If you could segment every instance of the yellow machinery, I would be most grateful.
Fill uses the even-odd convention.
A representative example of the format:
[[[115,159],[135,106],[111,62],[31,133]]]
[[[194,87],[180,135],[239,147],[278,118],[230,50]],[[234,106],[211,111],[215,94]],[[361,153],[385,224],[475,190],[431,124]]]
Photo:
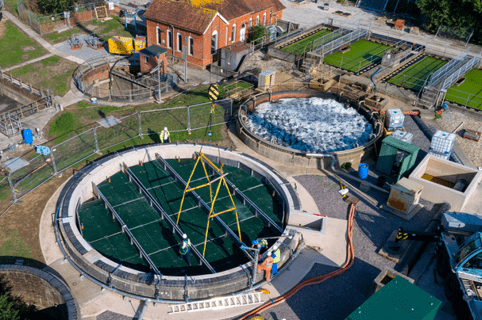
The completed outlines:
[[[227,212],[234,211],[236,216],[236,220],[237,224],[239,237],[241,241],[241,233],[239,223],[238,215],[235,204],[225,178],[226,174],[223,173],[222,164],[220,168],[219,168],[206,157],[202,152],[202,147],[195,164],[192,172],[186,185],[183,195],[176,223],[177,224],[179,223],[180,217],[182,210],[184,200],[187,193],[201,188],[209,186],[210,192],[211,208],[208,216],[207,223],[205,239],[203,253],[203,257],[205,254],[210,220],[214,217],[222,214]],[[220,212],[214,213],[214,206],[220,190],[222,184],[228,192],[233,207]],[[199,186],[190,188],[190,182],[193,175],[199,162],[203,165],[204,172],[208,182]],[[206,167],[204,162],[208,163],[216,169],[221,175],[217,178],[211,181],[207,172]],[[216,190],[215,194],[213,199],[212,186],[215,181],[219,181]]]
[[[143,50],[146,46],[146,42],[145,37],[138,37],[134,40],[129,37],[122,37],[114,36],[108,40],[109,52],[115,54],[122,54],[127,55],[131,54],[135,51]]]

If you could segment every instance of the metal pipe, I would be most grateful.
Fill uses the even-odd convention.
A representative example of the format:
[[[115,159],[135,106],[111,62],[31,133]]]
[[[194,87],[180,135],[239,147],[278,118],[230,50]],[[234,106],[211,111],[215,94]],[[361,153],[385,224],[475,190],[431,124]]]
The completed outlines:
[[[326,153],[328,154],[306,154],[307,157],[319,158],[323,158],[327,157],[332,159],[331,166],[332,171],[340,175],[342,175],[349,178],[359,182],[367,184],[371,187],[379,191],[389,194],[389,191],[386,190],[375,185],[371,183],[356,177],[339,170],[335,168],[334,164],[337,161],[335,155],[330,153]]]

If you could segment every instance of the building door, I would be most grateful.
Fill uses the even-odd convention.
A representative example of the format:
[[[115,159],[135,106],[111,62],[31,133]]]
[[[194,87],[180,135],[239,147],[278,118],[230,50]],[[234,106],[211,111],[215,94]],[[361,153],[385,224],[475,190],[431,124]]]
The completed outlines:
[[[246,24],[243,24],[240,30],[240,41],[244,42],[245,41],[246,29]]]

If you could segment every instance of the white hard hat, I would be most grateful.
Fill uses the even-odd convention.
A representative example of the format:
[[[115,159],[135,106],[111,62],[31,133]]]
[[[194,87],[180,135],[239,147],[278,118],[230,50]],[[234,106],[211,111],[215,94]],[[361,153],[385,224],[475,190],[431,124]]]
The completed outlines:
[[[273,246],[273,251],[276,251],[278,248],[278,246],[276,245]]]
[[[270,252],[268,252],[267,255],[270,256],[273,254]]]
[[[186,233],[185,235],[184,233],[182,237],[184,238],[182,239],[184,239],[188,238],[187,237]]]
[[[164,131],[168,131],[168,128],[166,127],[164,127]]]

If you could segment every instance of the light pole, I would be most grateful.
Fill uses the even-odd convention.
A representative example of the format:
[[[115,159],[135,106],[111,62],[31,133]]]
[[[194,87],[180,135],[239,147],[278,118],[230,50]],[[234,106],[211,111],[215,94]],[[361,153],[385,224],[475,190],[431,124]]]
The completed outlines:
[[[158,66],[157,65],[158,73],[158,99],[157,103],[162,103],[161,94],[161,89],[160,72],[160,53],[157,54]]]

